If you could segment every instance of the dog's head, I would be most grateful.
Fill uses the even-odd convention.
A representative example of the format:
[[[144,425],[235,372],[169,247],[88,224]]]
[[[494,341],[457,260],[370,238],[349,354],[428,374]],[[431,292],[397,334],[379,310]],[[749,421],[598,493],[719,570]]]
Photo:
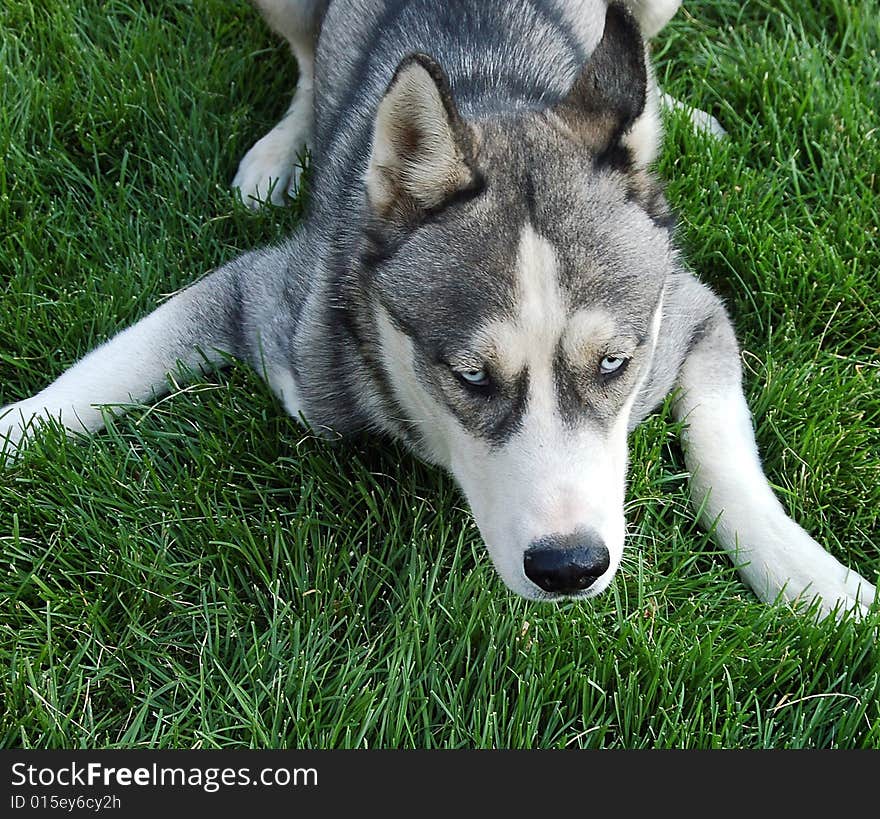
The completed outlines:
[[[566,97],[548,108],[502,116],[462,117],[442,68],[425,55],[412,55],[401,64],[378,108],[365,184],[369,227],[364,231],[363,278],[374,328],[376,365],[400,427],[424,456],[449,468],[466,495],[497,570],[510,588],[526,597],[593,596],[609,585],[622,556],[625,528],[623,513],[628,429],[632,407],[649,371],[658,335],[664,282],[676,266],[664,201],[656,183],[633,163],[624,138],[646,104],[645,52],[635,24],[623,10],[611,6],[602,40]]]

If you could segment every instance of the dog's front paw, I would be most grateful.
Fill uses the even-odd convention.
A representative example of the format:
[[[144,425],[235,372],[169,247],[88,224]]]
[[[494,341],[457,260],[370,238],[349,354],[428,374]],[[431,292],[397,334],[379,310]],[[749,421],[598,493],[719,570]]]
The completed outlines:
[[[237,188],[243,203],[255,210],[267,202],[280,206],[287,205],[287,196],[293,197],[298,189],[302,169],[297,155],[305,148],[303,143],[292,137],[288,130],[279,125],[256,143],[242,159],[231,186]]]
[[[820,617],[833,615],[839,618],[849,612],[857,619],[865,618],[876,599],[876,587],[857,573],[834,561],[834,565],[826,576],[815,579],[795,598],[797,602],[810,602],[818,597]]]
[[[781,537],[765,552],[753,555],[756,559],[753,564],[743,569],[745,576],[751,575],[750,583],[760,596],[769,602],[781,598],[796,606],[817,603],[819,617],[833,615],[840,618],[849,612],[859,620],[867,615],[876,598],[876,587],[866,579],[840,562],[817,543],[793,521],[785,519]],[[752,572],[759,570],[757,575]]]
[[[15,461],[32,433],[34,426],[35,414],[27,405],[27,401],[0,407],[0,467],[10,464]]]

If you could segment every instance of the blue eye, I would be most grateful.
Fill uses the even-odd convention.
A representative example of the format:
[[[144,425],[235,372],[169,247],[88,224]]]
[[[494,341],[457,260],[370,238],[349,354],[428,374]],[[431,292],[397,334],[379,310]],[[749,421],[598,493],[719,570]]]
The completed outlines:
[[[484,388],[490,386],[490,379],[487,371],[483,368],[477,369],[456,371],[457,377],[464,382],[467,386],[479,388]]]
[[[604,375],[611,375],[620,372],[630,360],[622,356],[614,355],[604,356],[599,365],[600,372]]]

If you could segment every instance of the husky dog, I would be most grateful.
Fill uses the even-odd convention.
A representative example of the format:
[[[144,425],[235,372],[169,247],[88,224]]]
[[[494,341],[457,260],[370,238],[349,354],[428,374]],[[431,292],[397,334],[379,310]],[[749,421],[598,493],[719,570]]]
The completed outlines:
[[[0,409],[0,436],[13,456],[47,417],[76,432],[102,428],[102,406],[149,401],[168,389],[167,373],[244,359],[263,375],[290,414],[318,429],[344,434],[367,430],[402,440],[422,457],[451,471],[466,496],[496,569],[510,589],[532,600],[596,596],[612,582],[623,552],[627,434],[672,391],[676,417],[685,423],[684,447],[695,507],[762,600],[819,601],[820,612],[865,614],[875,597],[875,586],[841,564],[786,515],[763,473],[741,384],[740,354],[730,321],[720,300],[687,270],[674,245],[673,222],[660,186],[648,170],[660,143],[659,96],[643,42],[676,12],[677,0],[636,0],[610,5],[592,0],[256,0],[270,24],[288,40],[299,63],[300,83],[287,117],[245,157],[234,183],[245,193],[267,194],[273,178],[280,197],[291,182],[297,154],[308,140],[314,165],[309,213],[294,234],[279,246],[252,251],[211,273],[81,360],[38,395]]]

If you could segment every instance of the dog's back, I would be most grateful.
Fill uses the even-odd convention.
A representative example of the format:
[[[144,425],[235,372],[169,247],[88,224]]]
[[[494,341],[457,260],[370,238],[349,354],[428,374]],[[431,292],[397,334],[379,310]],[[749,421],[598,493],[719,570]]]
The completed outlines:
[[[318,45],[315,70],[316,125],[313,148],[315,175],[313,204],[350,186],[344,184],[364,172],[370,145],[370,129],[376,106],[403,57],[417,51],[431,55],[446,71],[458,109],[469,121],[527,109],[548,108],[564,97],[603,34],[605,3],[600,0],[491,0],[437,3],[430,0],[334,0],[325,16]]]

